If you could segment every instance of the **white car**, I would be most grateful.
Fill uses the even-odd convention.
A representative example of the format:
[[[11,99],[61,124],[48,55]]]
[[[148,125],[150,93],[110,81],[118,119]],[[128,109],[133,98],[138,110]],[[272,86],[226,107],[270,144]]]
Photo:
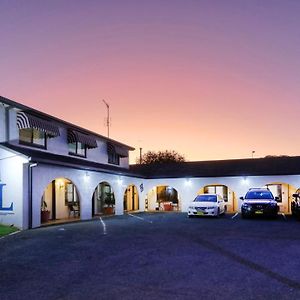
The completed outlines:
[[[200,194],[195,198],[193,202],[191,202],[188,208],[188,217],[195,216],[218,216],[225,213],[226,209],[225,201],[223,199],[220,195],[216,194]]]

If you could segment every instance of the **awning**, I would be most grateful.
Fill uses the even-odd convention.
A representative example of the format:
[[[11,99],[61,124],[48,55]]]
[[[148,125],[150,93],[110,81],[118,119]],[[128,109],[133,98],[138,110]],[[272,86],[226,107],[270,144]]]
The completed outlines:
[[[48,136],[49,137],[55,137],[60,135],[59,128],[55,125],[50,122],[38,117],[37,117],[25,112],[18,112],[17,115],[17,127],[20,129],[25,129],[32,128],[41,131],[45,132]]]
[[[68,143],[74,143],[78,142],[83,144],[87,146],[86,147],[90,149],[93,148],[98,148],[97,143],[95,138],[91,136],[74,130],[68,129]]]
[[[107,153],[110,154],[116,154],[120,156],[121,157],[128,157],[128,149],[123,148],[113,144],[109,142],[107,144]]]

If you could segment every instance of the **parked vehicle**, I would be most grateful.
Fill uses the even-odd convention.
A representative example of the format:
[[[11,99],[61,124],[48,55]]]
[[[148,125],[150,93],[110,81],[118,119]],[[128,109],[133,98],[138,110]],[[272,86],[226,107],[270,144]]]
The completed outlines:
[[[291,209],[292,215],[296,217],[299,221],[300,219],[300,194],[293,194],[293,198],[294,198],[292,202],[291,203]]]
[[[274,197],[270,190],[267,188],[252,188],[246,193],[245,197],[239,197],[243,202],[241,207],[242,217],[244,218],[259,215],[269,216],[276,217],[279,210],[279,207],[277,203],[278,197]]]
[[[193,202],[190,203],[188,210],[188,215],[189,217],[194,216],[218,216],[225,213],[226,209],[226,207],[225,203],[223,199],[220,195],[216,194],[201,194],[196,197]]]

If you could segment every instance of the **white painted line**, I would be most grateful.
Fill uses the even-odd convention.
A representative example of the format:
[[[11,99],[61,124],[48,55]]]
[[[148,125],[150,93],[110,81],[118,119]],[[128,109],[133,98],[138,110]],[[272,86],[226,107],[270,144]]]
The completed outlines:
[[[282,213],[281,214],[285,220],[287,220],[285,215],[286,214]]]
[[[104,221],[103,221],[101,217],[99,218],[102,224],[103,228],[103,234],[106,235],[107,234],[106,225]]]
[[[129,216],[139,219],[152,224],[152,221],[147,220],[141,217],[133,215],[129,213],[127,213]]]
[[[234,214],[231,218],[232,219],[233,219],[237,216],[238,216],[239,213],[238,212]]]

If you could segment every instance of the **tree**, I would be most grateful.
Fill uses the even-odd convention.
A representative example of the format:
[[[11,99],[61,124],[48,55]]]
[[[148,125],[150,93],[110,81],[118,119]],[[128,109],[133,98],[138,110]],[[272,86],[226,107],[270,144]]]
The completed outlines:
[[[277,157],[283,158],[287,158],[291,156],[285,155],[268,155],[263,158],[279,158]]]
[[[159,164],[174,163],[178,163],[185,162],[185,160],[184,156],[173,150],[166,150],[164,151],[159,151],[157,152],[153,151],[149,151],[146,153],[142,155],[141,165],[142,164],[148,164],[146,165],[153,164]],[[139,159],[137,159],[137,163],[140,163]]]

